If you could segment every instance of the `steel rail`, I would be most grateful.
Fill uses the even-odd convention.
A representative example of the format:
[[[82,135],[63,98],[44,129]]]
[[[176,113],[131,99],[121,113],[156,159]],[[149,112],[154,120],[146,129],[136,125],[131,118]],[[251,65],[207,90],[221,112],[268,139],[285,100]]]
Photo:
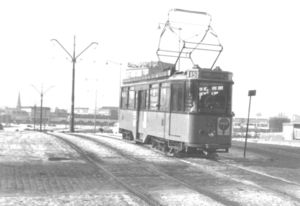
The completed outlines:
[[[224,177],[240,183],[258,188],[267,191],[275,192],[292,199],[299,202],[299,198],[289,195],[284,192],[272,189],[266,188],[265,186],[261,186],[250,181],[236,178],[213,170],[209,168],[194,162],[180,159],[180,158],[175,157],[177,160],[196,167],[200,168],[203,172],[208,171],[209,173],[219,177]],[[241,169],[241,170],[256,174],[273,179],[284,182],[291,185],[300,186],[300,184],[278,177],[270,175],[260,172],[248,169],[241,166],[237,166],[232,164],[230,164],[221,160],[213,159],[208,159],[208,160],[217,162],[221,164],[224,164],[229,167],[233,167]],[[129,141],[125,141],[122,139],[117,139],[112,137],[106,136],[101,136],[108,138],[129,143],[134,143]],[[137,146],[138,146],[149,149],[150,148],[142,144],[138,144]],[[174,177],[169,176],[172,178]]]
[[[101,142],[98,140],[83,134],[72,134],[72,135],[80,138],[87,139],[91,141],[93,141],[106,147],[122,156],[127,158],[153,171],[182,185],[202,195],[204,194],[205,195],[217,201],[221,202],[226,205],[231,206],[240,205],[235,202],[225,199],[217,194],[215,194],[207,190],[204,190],[196,188],[178,179],[158,170],[155,166],[152,166],[141,161],[133,157],[126,154],[115,148],[111,146],[106,143]],[[123,141],[119,139],[115,139],[121,141]]]
[[[77,152],[86,160],[94,165],[98,168],[105,172],[105,173],[111,177],[119,183],[124,187],[144,201],[150,205],[153,206],[161,205],[154,200],[147,197],[143,194],[137,190],[135,189],[130,185],[126,183],[116,176],[101,166],[95,161],[79,147],[75,144],[61,136],[51,133],[47,133],[59,139],[67,144]]]

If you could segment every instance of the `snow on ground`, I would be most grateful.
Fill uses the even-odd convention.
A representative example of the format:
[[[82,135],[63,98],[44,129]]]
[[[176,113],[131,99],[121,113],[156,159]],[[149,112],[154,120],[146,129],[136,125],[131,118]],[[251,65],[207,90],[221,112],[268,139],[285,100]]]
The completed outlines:
[[[6,161],[15,162],[30,161],[34,160],[39,161],[48,161],[49,158],[55,158],[78,159],[79,154],[70,147],[57,139],[51,136],[44,133],[28,131],[21,131],[17,132],[9,131],[3,130],[5,131],[0,131],[0,162]]]
[[[300,205],[299,203],[290,199],[289,197],[279,196],[274,192],[270,191],[265,191],[259,187],[254,186],[253,189],[241,188],[230,188],[228,189],[220,187],[218,193],[232,201],[240,203],[242,205],[247,205],[251,206],[258,205],[266,206],[273,205],[279,206],[284,205]],[[134,144],[130,144],[123,142],[118,142],[116,145],[116,140],[90,134],[89,136],[111,145],[131,155],[149,162],[158,163],[162,164],[166,163],[171,165],[175,159],[166,157],[160,154],[153,151],[138,147]],[[185,198],[179,194],[161,192],[161,198],[167,200],[168,204],[174,201],[171,205],[178,205],[175,203],[182,202],[187,202],[183,200],[189,199],[189,203],[194,206],[193,201],[198,199],[191,194],[184,194]],[[261,159],[265,159],[265,157],[255,153],[249,152],[248,151],[247,158],[242,158],[249,161]],[[256,185],[252,182],[248,181],[237,181],[246,183],[248,183],[244,185]],[[202,196],[202,201],[200,205],[206,205],[205,202],[209,202],[213,205],[211,201],[205,201]],[[258,164],[265,164],[259,162],[255,162]],[[232,151],[235,153],[235,150]]]
[[[0,206],[63,206],[121,206],[146,206],[147,204],[140,200],[136,197],[123,193],[110,193],[106,194],[74,194],[46,196],[34,196],[32,197],[28,196],[4,197],[0,197]]]
[[[15,165],[30,165],[31,163],[40,164],[49,164],[49,158],[59,158],[72,160],[80,161],[80,155],[67,145],[65,143],[54,137],[44,133],[29,131],[25,131],[19,127],[17,133],[15,128],[0,130],[0,167],[3,165],[11,167]],[[26,194],[18,194],[18,193],[6,195],[6,193],[0,193],[0,206],[20,205],[25,206],[58,206],[62,205],[71,206],[91,206],[95,205],[112,206],[118,205],[122,206],[133,205],[135,206],[146,205],[144,202],[132,194],[118,190],[116,191],[87,190],[83,192],[68,193],[49,195],[42,195],[38,194],[32,195]],[[5,186],[3,181],[0,181],[0,189]],[[13,177],[20,178],[22,177],[12,175]],[[22,180],[28,182],[27,178]],[[65,177],[57,177],[61,179]],[[41,179],[43,177],[36,177]]]
[[[10,132],[9,130],[0,131],[0,163],[10,162],[23,163],[35,161],[47,161],[51,158],[79,159],[79,154],[67,145],[59,140],[51,136],[44,133],[21,130],[17,132],[13,128]],[[46,196],[26,196],[0,197],[0,206],[17,205],[77,205],[143,205],[144,203],[125,193],[115,193],[105,193],[67,194]],[[284,202],[284,199],[274,196],[267,192],[259,191],[242,190],[227,190],[219,192],[226,196],[231,197],[229,200],[246,203],[243,205],[267,205],[271,202],[275,205],[298,205],[298,203],[291,201]],[[159,194],[165,205],[178,205],[189,202],[189,205],[198,205],[201,201],[201,205],[222,205],[216,202],[212,202],[210,198],[199,201],[199,195],[194,193],[186,194],[173,194],[173,191],[164,191]],[[142,158],[147,156],[149,162],[155,162],[166,163],[173,160],[168,158],[164,157],[150,150],[137,149],[136,145],[124,144],[118,144],[118,147],[123,149]],[[96,145],[86,144],[81,145],[90,150],[97,151],[98,156],[115,156],[114,152],[104,149],[100,150]],[[113,140],[105,139],[106,142],[113,144]],[[239,192],[238,194],[233,194],[232,191]]]

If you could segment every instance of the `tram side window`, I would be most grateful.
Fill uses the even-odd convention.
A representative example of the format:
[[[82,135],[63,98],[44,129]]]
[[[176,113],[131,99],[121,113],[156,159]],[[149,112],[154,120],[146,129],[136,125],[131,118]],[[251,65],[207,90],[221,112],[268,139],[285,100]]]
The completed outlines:
[[[158,84],[156,85],[151,85],[150,94],[150,110],[158,110],[159,103],[158,100],[159,100],[158,97],[159,87],[158,89]]]
[[[133,90],[129,90],[128,106],[129,109],[133,109],[135,104],[135,91]]]
[[[169,111],[169,104],[170,88],[161,88],[160,93],[160,110],[163,111]]]
[[[176,84],[172,84],[171,89],[171,111],[180,112],[178,111],[183,111],[183,106],[184,108],[183,101],[184,97],[183,92],[183,83],[174,83]]]
[[[197,112],[198,109],[197,104],[198,106],[197,102],[198,96],[197,98],[198,92],[198,86],[197,82],[186,82],[185,87],[185,111],[188,112]]]
[[[128,98],[128,93],[127,88],[123,88],[122,90],[121,103],[122,108],[127,108],[128,104],[127,102]]]
[[[135,104],[134,109],[136,109],[138,105],[138,96],[139,92],[137,90],[135,93]]]
[[[148,103],[148,99],[147,95],[148,97],[147,93],[148,95],[148,90],[144,90],[142,91],[141,92],[141,101],[140,99],[141,103],[140,108],[142,110],[146,110],[148,105],[147,101]]]

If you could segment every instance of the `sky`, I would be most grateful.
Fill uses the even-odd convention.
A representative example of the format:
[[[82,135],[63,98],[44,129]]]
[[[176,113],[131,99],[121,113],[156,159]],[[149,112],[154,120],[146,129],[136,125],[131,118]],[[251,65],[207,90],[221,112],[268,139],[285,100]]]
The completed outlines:
[[[232,72],[234,81],[233,92],[233,110],[237,117],[247,117],[249,104],[248,90],[256,90],[256,96],[251,98],[251,117],[255,117],[259,113],[264,117],[275,116],[282,112],[290,117],[294,114],[300,114],[300,99],[297,92],[299,81],[300,16],[297,0],[263,0],[242,1],[236,0],[194,0],[179,1],[175,0],[147,1],[130,0],[72,1],[35,1],[31,0],[21,1],[0,1],[1,30],[0,35],[0,69],[1,73],[0,86],[0,106],[16,107],[19,91],[20,93],[22,106],[40,105],[41,91],[43,94],[43,106],[54,108],[70,109],[71,105],[72,77],[72,64],[69,55],[55,42],[50,39],[56,39],[72,56],[74,48],[74,36],[76,36],[75,49],[76,56],[93,42],[97,42],[98,46],[92,45],[78,57],[75,67],[75,107],[85,107],[94,108],[97,93],[97,106],[118,106],[119,71],[125,74],[127,62],[158,61],[156,53],[161,31],[157,29],[159,23],[165,23],[170,9],[176,8],[188,10],[207,12],[212,16],[211,26],[219,37],[220,42],[224,48],[216,64],[223,70]],[[106,65],[107,60],[111,61]]]

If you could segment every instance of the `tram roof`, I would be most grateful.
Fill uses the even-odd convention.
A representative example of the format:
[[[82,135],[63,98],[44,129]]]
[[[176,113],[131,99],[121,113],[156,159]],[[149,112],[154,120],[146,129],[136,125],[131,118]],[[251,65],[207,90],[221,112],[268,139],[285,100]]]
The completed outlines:
[[[160,72],[154,74],[150,74],[141,76],[128,78],[123,80],[123,84],[130,84],[147,82],[152,81],[158,81],[175,80],[179,80],[194,79],[210,81],[223,81],[232,82],[232,76],[233,76],[232,72],[223,71],[218,68],[213,70],[209,69],[192,69],[184,71],[176,72],[172,73],[171,70]]]

